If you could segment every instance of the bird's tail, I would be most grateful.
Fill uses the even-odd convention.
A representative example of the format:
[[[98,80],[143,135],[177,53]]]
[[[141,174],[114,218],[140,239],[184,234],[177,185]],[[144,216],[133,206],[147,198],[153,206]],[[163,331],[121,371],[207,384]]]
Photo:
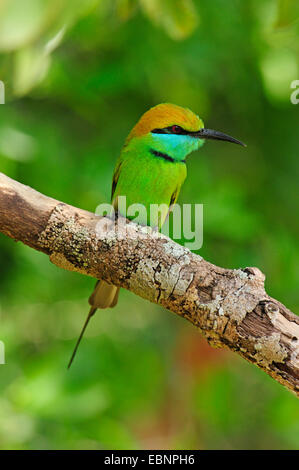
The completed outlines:
[[[99,280],[96,284],[95,288],[89,299],[89,303],[92,307],[96,309],[100,309],[113,308],[117,304],[119,293],[119,287],[113,286],[102,280]]]
[[[89,313],[84,324],[70,360],[68,366],[69,369],[71,365],[76,354],[77,350],[91,317],[94,315],[97,309],[101,309],[110,308],[114,307],[117,303],[119,294],[119,288],[109,284],[102,280],[99,280],[96,284],[95,288],[88,301],[91,306]]]

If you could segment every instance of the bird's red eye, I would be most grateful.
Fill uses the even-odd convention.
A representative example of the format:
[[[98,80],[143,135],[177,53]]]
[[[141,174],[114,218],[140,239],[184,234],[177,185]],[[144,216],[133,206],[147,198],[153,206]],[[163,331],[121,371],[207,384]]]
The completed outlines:
[[[177,125],[173,125],[171,129],[173,133],[179,134],[180,132],[181,134],[182,129],[181,127]]]

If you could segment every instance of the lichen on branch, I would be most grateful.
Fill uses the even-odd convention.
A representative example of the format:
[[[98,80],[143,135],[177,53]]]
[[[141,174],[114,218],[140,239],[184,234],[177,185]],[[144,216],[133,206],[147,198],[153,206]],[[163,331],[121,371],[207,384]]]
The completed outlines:
[[[268,296],[264,288],[265,277],[258,268],[252,267],[241,269],[225,269],[212,264],[161,234],[146,227],[142,227],[120,218],[116,221],[99,217],[91,213],[45,196],[32,189],[17,182],[0,173],[0,231],[6,235],[48,255],[52,263],[61,268],[91,276],[129,290],[145,299],[160,305],[193,323],[213,346],[228,348],[265,371],[269,375],[299,396],[299,318],[278,301]]]

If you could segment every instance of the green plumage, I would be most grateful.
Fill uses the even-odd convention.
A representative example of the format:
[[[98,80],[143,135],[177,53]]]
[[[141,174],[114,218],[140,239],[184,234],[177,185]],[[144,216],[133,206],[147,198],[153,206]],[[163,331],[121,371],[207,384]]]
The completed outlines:
[[[152,108],[144,114],[132,130],[127,139],[116,164],[113,177],[111,200],[115,209],[122,215],[143,225],[149,225],[160,230],[168,214],[170,206],[175,203],[187,174],[185,158],[192,152],[198,149],[203,143],[205,139],[223,140],[243,145],[241,142],[223,133],[204,128],[202,120],[190,110],[175,105],[163,103]],[[119,289],[100,279],[89,299],[91,308],[78,340],[69,364],[70,366],[90,318],[98,308],[111,308],[117,304]],[[121,196],[126,198],[125,208],[121,204]],[[160,206],[160,210],[152,211],[153,205]],[[142,205],[141,212],[136,205]]]
[[[118,208],[117,199],[118,196],[126,196],[127,207],[137,203],[142,205],[146,208],[147,216],[145,220],[142,215],[138,218],[138,222],[145,225],[151,225],[160,229],[168,213],[168,209],[170,205],[175,203],[181,187],[187,175],[186,165],[184,161],[177,160],[173,160],[171,156],[167,154],[168,158],[153,153],[156,149],[154,144],[145,143],[141,137],[138,145],[128,146],[124,148],[116,164],[113,180],[113,187],[112,200],[116,208]],[[167,207],[162,212],[161,220],[154,219],[150,220],[150,206],[154,204],[160,205],[164,203]],[[120,209],[121,215],[126,216]]]

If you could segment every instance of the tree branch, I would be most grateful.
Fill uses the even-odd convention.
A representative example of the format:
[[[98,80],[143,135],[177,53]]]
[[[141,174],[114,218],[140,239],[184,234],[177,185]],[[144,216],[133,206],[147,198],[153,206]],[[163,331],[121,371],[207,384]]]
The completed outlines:
[[[127,289],[144,298],[160,305],[192,322],[213,346],[229,348],[257,366],[299,396],[299,318],[276,300],[269,297],[264,290],[264,276],[258,268],[250,268],[229,270],[211,264],[163,235],[120,218],[117,224],[111,220],[71,206],[43,195],[15,181],[0,173],[0,231],[12,238],[48,255],[51,261],[59,267],[94,277]]]

